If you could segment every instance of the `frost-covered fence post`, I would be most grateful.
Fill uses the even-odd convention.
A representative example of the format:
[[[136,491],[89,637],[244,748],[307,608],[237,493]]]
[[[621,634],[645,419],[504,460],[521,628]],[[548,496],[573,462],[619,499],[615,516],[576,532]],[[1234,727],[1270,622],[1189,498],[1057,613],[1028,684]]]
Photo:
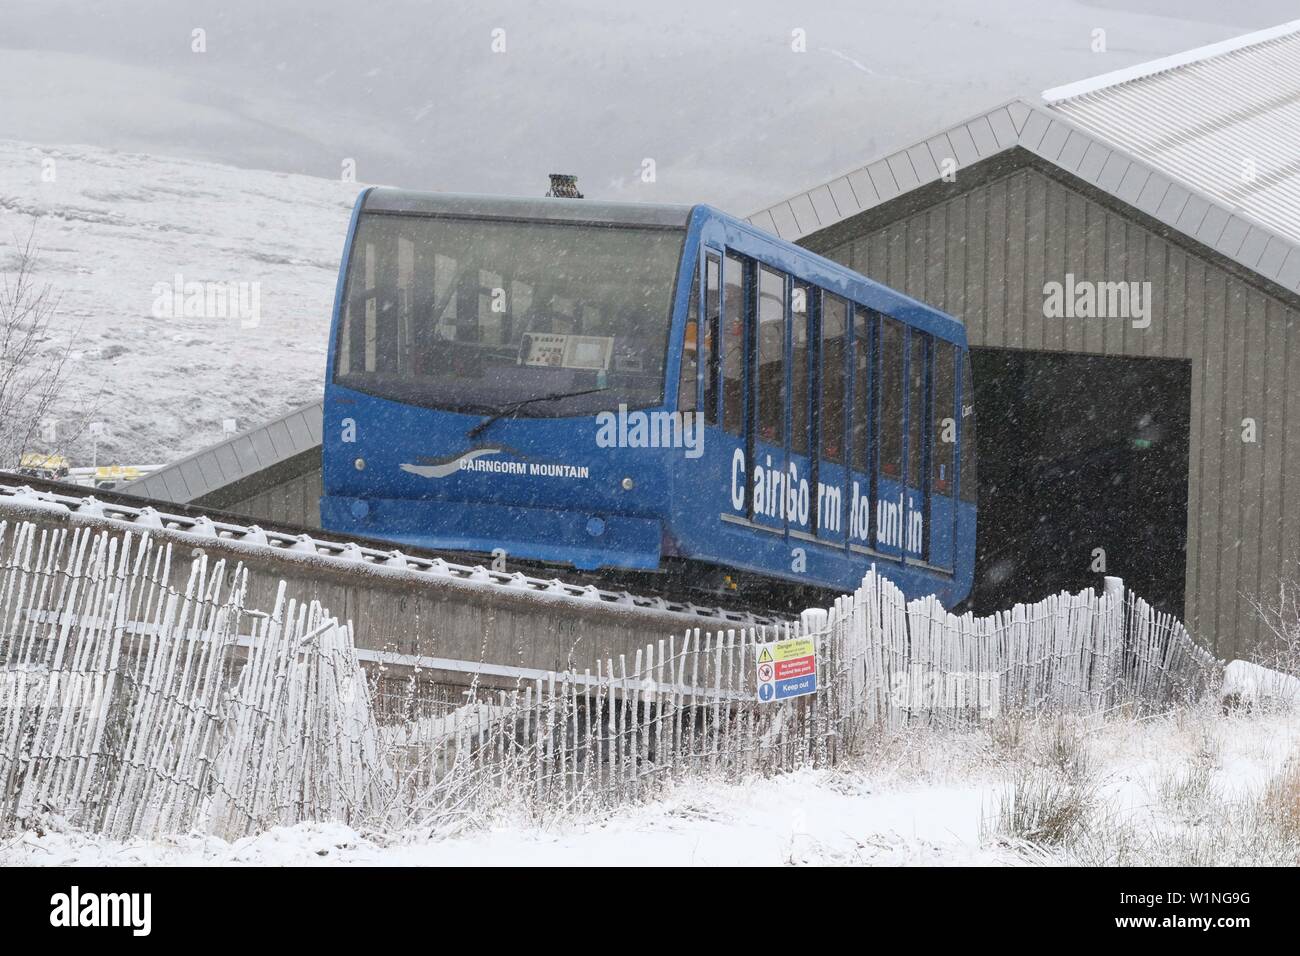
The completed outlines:
[[[1092,707],[1095,712],[1101,712],[1111,707],[1120,691],[1119,683],[1123,676],[1126,615],[1125,587],[1121,578],[1108,576],[1104,579],[1103,602],[1100,630],[1101,639],[1094,677],[1095,691],[1092,700]]]

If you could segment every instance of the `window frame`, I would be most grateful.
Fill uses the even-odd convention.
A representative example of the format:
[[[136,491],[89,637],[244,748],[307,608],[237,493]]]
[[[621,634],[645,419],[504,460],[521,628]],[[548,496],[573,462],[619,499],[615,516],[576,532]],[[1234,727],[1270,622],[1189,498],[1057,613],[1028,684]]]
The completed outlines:
[[[851,374],[851,340],[852,304],[847,298],[826,290],[821,290],[818,326],[818,376],[815,408],[818,414],[818,424],[816,438],[818,460],[847,468],[847,435],[852,403]],[[840,367],[839,372],[840,394],[834,400],[841,410],[838,443],[838,458],[827,455],[826,444],[828,430],[825,426],[828,417],[824,412],[830,405],[827,398],[827,350],[826,319],[831,301],[842,305],[840,342]]]
[[[958,441],[957,500],[969,504],[978,505],[978,444],[977,411],[974,400],[973,377],[971,369],[971,352],[969,347],[960,348],[961,360],[958,364],[959,383],[958,388]]]
[[[723,307],[723,260],[726,254],[706,245],[704,251],[704,280],[702,305],[703,319],[700,331],[700,354],[704,360],[700,362],[702,379],[702,398],[705,414],[705,423],[710,426],[717,426],[721,420],[722,385],[721,376],[721,330]],[[716,311],[710,312],[710,267],[714,267],[716,288]]]
[[[906,480],[905,468],[907,461],[907,371],[906,360],[908,352],[907,324],[886,314],[878,313],[878,330],[875,336],[875,362],[873,367],[875,412],[873,417],[875,426],[875,464],[879,476],[903,484]],[[887,332],[897,331],[896,374],[896,380],[891,381],[887,359]],[[886,432],[885,411],[894,412],[893,401],[897,401],[894,433]],[[896,447],[887,449],[898,454],[886,461],[887,441]],[[888,473],[886,466],[891,463],[895,465],[894,473]],[[878,489],[873,487],[873,500],[878,500]]]
[[[677,393],[677,411],[685,413],[697,411],[700,407],[700,375],[701,371],[700,352],[701,337],[700,332],[700,316],[701,272],[698,257],[691,279],[681,341],[682,345],[680,357]],[[692,338],[692,326],[694,326],[694,348],[686,347]],[[688,361],[695,367],[690,368]]]
[[[931,426],[932,430],[930,470],[931,492],[954,499],[957,485],[956,466],[957,368],[958,350],[956,344],[950,340],[935,338],[932,344]],[[954,441],[950,443],[942,442],[943,421],[947,418],[954,419]],[[945,406],[941,401],[945,377],[948,387]],[[946,477],[941,477],[937,470],[946,464],[948,469]],[[946,482],[947,490],[939,487],[939,482]]]
[[[750,327],[753,308],[754,259],[727,248],[723,255],[721,329],[720,349],[722,421],[723,430],[727,433],[746,440],[749,429],[749,383],[751,338]],[[727,327],[734,320],[738,326],[739,346],[737,353],[737,368],[735,401],[727,401],[728,366],[727,361],[731,353],[730,341],[735,334]],[[734,288],[740,290],[736,315],[729,314],[731,296],[729,290]],[[734,266],[739,273],[739,282],[733,287],[728,281]]]
[[[765,443],[785,449],[789,438],[788,417],[790,382],[789,342],[790,336],[789,296],[790,278],[789,274],[758,259],[754,275],[757,286],[755,291],[752,328],[754,341],[751,386],[748,391],[752,408],[750,419],[757,431],[756,438]],[[763,372],[764,358],[772,354],[764,349],[763,325],[774,320],[763,318],[763,301],[777,301],[780,305],[780,327],[775,336],[768,335],[769,345],[774,338],[778,346],[779,374],[772,376],[776,384],[776,415],[772,419],[768,410],[770,402],[764,400],[763,389],[765,384],[771,387],[771,381],[764,381]],[[779,299],[771,291],[765,295],[762,287],[764,274],[780,280],[781,287]],[[768,437],[762,433],[769,428],[778,428],[780,433]]]
[[[817,455],[815,436],[816,406],[819,395],[816,389],[817,354],[819,350],[819,341],[816,337],[819,305],[822,289],[813,283],[790,276],[788,283],[788,333],[787,376],[790,384],[787,403],[789,408],[787,448],[790,454],[803,456],[815,462]],[[803,388],[799,390],[797,377],[800,370],[795,354],[796,334],[801,321],[804,333],[804,356],[802,364]],[[804,309],[802,320],[793,309],[796,290],[804,290]],[[794,445],[798,432],[802,433],[804,447],[800,450]],[[803,428],[795,429],[801,419]]]

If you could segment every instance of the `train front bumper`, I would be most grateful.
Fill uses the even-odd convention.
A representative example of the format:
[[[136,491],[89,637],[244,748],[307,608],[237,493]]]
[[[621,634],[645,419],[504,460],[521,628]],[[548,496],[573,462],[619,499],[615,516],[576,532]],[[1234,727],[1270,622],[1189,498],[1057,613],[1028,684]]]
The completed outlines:
[[[322,527],[333,532],[377,538],[426,549],[489,553],[503,549],[508,563],[511,558],[568,564],[585,571],[606,568],[658,570],[663,527],[658,519],[574,510],[562,510],[428,500],[390,499],[363,499],[341,496],[323,496],[320,501]]]

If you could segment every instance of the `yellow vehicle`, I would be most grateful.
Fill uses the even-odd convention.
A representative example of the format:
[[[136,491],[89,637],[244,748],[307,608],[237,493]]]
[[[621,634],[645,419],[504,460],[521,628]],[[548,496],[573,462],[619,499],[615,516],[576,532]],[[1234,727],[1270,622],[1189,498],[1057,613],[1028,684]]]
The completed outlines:
[[[39,453],[25,453],[21,456],[19,466],[16,470],[17,474],[41,478],[49,480],[66,480],[69,475],[69,463],[65,457],[58,455],[50,455]]]
[[[97,467],[94,473],[94,484],[96,488],[110,489],[114,488],[120,483],[137,479],[143,476],[143,472],[139,468],[134,466],[113,465]]]

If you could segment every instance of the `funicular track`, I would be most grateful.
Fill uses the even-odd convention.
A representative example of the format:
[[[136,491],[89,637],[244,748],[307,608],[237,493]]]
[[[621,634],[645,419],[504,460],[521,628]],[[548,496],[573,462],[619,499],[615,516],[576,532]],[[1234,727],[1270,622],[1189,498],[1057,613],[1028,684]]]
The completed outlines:
[[[451,689],[473,683],[504,688],[551,671],[584,666],[596,659],[628,655],[671,634],[693,629],[714,631],[780,622],[786,616],[601,587],[599,576],[564,572],[564,578],[539,576],[550,569],[499,571],[432,553],[410,553],[394,550],[389,542],[345,537],[283,523],[251,524],[239,515],[0,472],[0,520],[30,521],[43,528],[101,527],[113,532],[145,533],[173,544],[180,557],[199,549],[250,569],[250,601],[270,602],[281,579],[302,599],[314,599],[354,625],[359,655],[366,664],[394,677],[418,671],[422,680]],[[177,561],[173,586],[183,587],[183,562]]]

